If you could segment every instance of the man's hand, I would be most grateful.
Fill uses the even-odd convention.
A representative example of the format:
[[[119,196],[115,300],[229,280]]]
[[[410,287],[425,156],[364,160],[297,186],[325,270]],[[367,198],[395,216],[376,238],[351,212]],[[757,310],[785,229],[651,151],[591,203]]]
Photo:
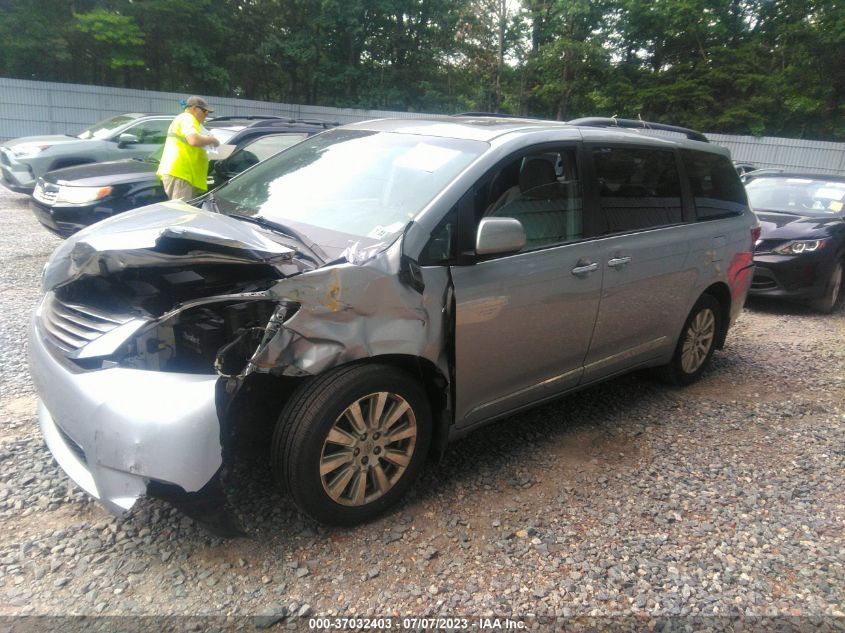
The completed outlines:
[[[220,146],[220,141],[212,135],[201,135],[194,133],[186,135],[185,139],[188,144],[195,147],[216,146]]]

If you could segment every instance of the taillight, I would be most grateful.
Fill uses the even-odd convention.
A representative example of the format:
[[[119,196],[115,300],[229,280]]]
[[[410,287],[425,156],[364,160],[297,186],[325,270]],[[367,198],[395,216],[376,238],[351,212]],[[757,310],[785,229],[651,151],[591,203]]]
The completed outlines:
[[[757,243],[760,238],[761,234],[761,226],[759,223],[751,227],[751,231],[752,249]]]

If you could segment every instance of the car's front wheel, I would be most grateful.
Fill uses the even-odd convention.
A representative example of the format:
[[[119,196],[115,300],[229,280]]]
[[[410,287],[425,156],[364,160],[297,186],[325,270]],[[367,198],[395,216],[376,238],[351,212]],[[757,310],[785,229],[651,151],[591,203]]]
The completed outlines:
[[[824,313],[829,313],[833,311],[836,305],[841,293],[843,278],[843,262],[839,260],[836,264],[829,278],[826,286],[824,295],[811,303],[812,308]]]
[[[699,378],[706,368],[715,349],[716,340],[722,326],[721,307],[718,301],[710,294],[703,294],[693,307],[685,322],[671,361],[661,369],[663,378],[672,384],[680,386],[690,384]]]
[[[276,426],[273,442],[272,461],[276,477],[302,511],[321,522],[338,525],[352,525],[372,519],[400,499],[419,474],[429,447],[431,436],[431,413],[424,390],[411,375],[397,368],[374,364],[361,364],[332,370],[301,385],[287,402]]]

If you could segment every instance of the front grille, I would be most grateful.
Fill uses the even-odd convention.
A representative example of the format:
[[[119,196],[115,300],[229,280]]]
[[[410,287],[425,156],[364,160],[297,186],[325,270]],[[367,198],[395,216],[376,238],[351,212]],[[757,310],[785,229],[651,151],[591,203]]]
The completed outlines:
[[[41,179],[39,179],[33,192],[33,198],[38,201],[48,205],[54,204],[56,200],[58,192],[58,186],[50,183],[47,183]]]
[[[84,451],[80,445],[72,438],[56,423],[56,428],[64,442],[73,454],[83,463],[87,464],[87,460]]]
[[[0,148],[0,164],[8,166],[10,166],[10,162],[6,154],[5,148]]]
[[[50,339],[61,349],[67,352],[76,351],[96,339],[119,326],[131,320],[131,316],[112,315],[91,307],[76,304],[64,303],[57,299],[51,292],[46,298],[42,309],[41,322]]]

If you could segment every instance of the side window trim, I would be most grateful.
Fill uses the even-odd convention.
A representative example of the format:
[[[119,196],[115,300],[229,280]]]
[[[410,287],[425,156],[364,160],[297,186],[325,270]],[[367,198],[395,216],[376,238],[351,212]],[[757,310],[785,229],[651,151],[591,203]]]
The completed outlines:
[[[697,220],[693,193],[688,172],[679,147],[674,150],[676,165],[681,181],[682,205],[682,212],[685,223],[695,223]]]

